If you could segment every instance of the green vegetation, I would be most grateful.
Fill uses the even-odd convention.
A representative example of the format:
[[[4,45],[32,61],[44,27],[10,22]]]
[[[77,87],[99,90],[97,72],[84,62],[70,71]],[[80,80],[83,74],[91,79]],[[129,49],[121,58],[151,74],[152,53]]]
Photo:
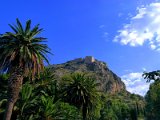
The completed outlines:
[[[44,72],[41,72],[39,76],[35,77],[35,81],[31,81],[29,77],[24,78],[24,83],[19,95],[19,98],[14,107],[13,111],[12,120],[50,120],[54,119],[77,120],[83,120],[81,119],[88,120],[123,120],[127,118],[132,120],[136,120],[140,117],[143,117],[144,109],[144,105],[143,98],[139,96],[132,94],[126,93],[125,91],[118,94],[110,95],[112,94],[107,94],[100,92],[96,90],[96,86],[98,85],[93,78],[86,74],[80,73],[76,73],[64,75],[64,76],[61,82],[57,81],[51,69],[46,68]],[[7,82],[7,77],[9,77],[5,74],[0,77],[4,87],[0,87],[0,91],[3,91],[0,95],[0,117],[4,116],[5,110],[5,106],[7,102],[6,90]]]
[[[121,94],[113,95],[105,95],[105,98],[103,95],[103,106],[101,110],[101,115],[100,120],[122,120],[126,119],[133,120],[138,120],[140,118],[144,118],[144,107],[145,105],[142,97],[141,99],[141,96],[138,96],[134,94],[129,94],[125,92],[121,92]]]
[[[96,88],[97,86],[94,79],[81,73],[73,73],[73,74],[66,76],[62,78],[63,80],[63,85],[61,86],[63,90],[62,89],[63,93],[62,97],[64,98],[64,101],[70,103],[72,105],[73,105],[82,110],[83,119],[86,120],[87,116],[89,116],[90,112],[93,108],[94,107],[96,107],[96,102],[98,102],[99,97],[97,93],[98,93]]]
[[[24,78],[24,80],[23,87],[21,90],[18,101],[16,103],[13,110],[12,120],[38,120],[43,119],[41,120],[61,119],[74,119],[78,118],[81,119],[81,114],[80,114],[78,109],[74,106],[69,105],[69,103],[65,103],[58,94],[60,91],[53,74],[50,73],[48,69],[45,69],[45,72],[40,74],[40,76],[43,76],[43,79],[37,76],[34,82],[27,82],[30,81],[29,78]],[[2,118],[5,112],[5,106],[7,101],[6,98],[5,94],[1,94],[0,99],[1,102],[0,107],[0,118]],[[4,82],[2,83],[6,83],[7,79],[2,79],[0,80]],[[3,93],[7,92],[6,91],[6,89],[2,88],[0,88],[1,91],[5,91]],[[2,84],[5,86],[7,86],[7,84]]]
[[[160,72],[158,69],[158,71],[148,72],[150,73],[145,73],[143,74],[144,78],[146,78],[148,83],[149,82],[152,80],[154,81],[150,86],[149,90],[146,95],[145,97],[146,101],[146,119],[149,120],[159,120],[160,118],[160,78],[159,80],[160,76]]]

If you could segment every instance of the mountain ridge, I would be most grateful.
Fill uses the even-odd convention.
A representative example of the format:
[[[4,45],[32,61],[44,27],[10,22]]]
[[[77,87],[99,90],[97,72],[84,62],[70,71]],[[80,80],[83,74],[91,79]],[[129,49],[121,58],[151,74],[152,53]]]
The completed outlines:
[[[67,74],[75,72],[81,72],[88,73],[95,77],[96,81],[101,84],[100,85],[98,89],[106,93],[113,93],[111,94],[117,93],[122,91],[126,91],[126,87],[124,83],[122,81],[120,77],[115,74],[115,73],[110,70],[105,62],[101,61],[98,60],[91,56],[87,56],[84,58],[77,58],[73,60],[71,60],[61,64],[55,64],[50,66],[53,72],[55,73],[56,77],[56,78],[60,78],[65,74]]]

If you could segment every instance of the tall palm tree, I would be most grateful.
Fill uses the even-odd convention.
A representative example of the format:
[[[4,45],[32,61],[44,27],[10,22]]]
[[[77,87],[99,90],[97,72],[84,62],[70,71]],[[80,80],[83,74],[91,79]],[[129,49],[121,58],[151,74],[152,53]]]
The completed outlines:
[[[35,26],[35,27],[31,29],[31,20],[28,20],[25,27],[22,26],[21,22],[17,19],[16,18],[17,25],[9,25],[13,31],[14,32],[7,32],[0,37],[0,68],[1,72],[6,72],[10,74],[10,78],[8,80],[8,101],[6,109],[6,113],[4,119],[7,120],[11,120],[12,110],[16,101],[17,101],[20,90],[22,86],[23,80],[24,77],[30,75],[34,78],[34,75],[38,73],[43,70],[44,66],[44,61],[48,63],[47,59],[46,54],[49,53],[49,49],[47,45],[43,42],[47,39],[42,37],[36,36],[41,33],[43,29],[39,29],[39,24]]]
[[[65,101],[73,105],[82,110],[83,119],[86,120],[87,118],[87,117],[94,106],[95,100],[97,103],[98,99],[98,93],[96,88],[98,84],[99,83],[96,83],[94,79],[90,77],[83,73],[74,73],[70,75],[63,78],[63,82],[67,81],[66,82],[66,84],[64,84],[64,91],[63,96]]]

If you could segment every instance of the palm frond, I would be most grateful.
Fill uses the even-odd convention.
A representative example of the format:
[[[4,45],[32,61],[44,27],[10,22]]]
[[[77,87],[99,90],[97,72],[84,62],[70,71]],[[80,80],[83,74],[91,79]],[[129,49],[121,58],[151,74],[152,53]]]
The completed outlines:
[[[30,30],[31,24],[31,20],[28,20],[26,23],[25,34],[27,34]]]
[[[33,28],[31,28],[31,20],[26,21],[26,25],[24,28],[19,20],[20,19],[16,19],[17,25],[9,25],[14,32],[15,33],[9,32],[4,33],[6,34],[1,35],[0,40],[0,69],[1,71],[10,70],[9,68],[13,66],[18,66],[23,68],[24,69],[24,73],[25,75],[29,74],[29,70],[31,72],[32,70],[32,76],[33,76],[43,70],[44,62],[48,63],[49,65],[49,62],[47,58],[47,54],[50,54],[50,50],[46,44],[43,43],[46,41],[46,38],[37,36],[38,34],[42,32],[43,29],[39,28],[39,24],[37,25]]]
[[[10,24],[9,25],[14,32],[17,33],[18,33],[17,29],[13,26]]]
[[[17,27],[20,33],[23,34],[24,32],[23,27],[21,23],[17,17],[16,21],[17,23]]]

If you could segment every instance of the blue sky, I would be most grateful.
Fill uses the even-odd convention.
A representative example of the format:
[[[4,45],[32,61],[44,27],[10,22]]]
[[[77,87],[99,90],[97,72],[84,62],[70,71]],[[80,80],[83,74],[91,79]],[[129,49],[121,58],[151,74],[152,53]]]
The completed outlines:
[[[148,84],[141,78],[142,71],[150,71],[159,69],[160,60],[160,1],[158,0],[44,0],[16,0],[12,1],[6,0],[2,0],[0,10],[1,11],[0,28],[0,34],[10,30],[8,24],[15,23],[15,19],[19,18],[24,24],[26,20],[31,19],[33,24],[33,25],[40,24],[40,27],[44,28],[44,31],[41,35],[48,38],[48,44],[51,49],[54,56],[49,56],[49,59],[52,64],[62,63],[76,58],[83,57],[89,55],[93,56],[97,59],[106,62],[111,70],[121,77],[126,84],[129,91],[137,93],[144,95],[148,88]]]

